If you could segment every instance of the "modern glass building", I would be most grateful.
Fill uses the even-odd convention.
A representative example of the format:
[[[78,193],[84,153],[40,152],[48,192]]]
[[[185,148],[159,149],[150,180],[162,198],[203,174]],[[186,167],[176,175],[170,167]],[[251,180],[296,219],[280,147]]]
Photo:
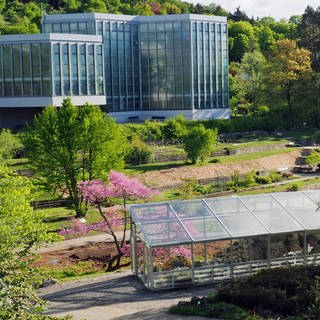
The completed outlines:
[[[60,106],[63,97],[70,96],[75,104],[81,105],[87,102],[104,106],[120,122],[127,121],[133,118],[164,118],[182,114],[189,119],[220,118],[229,117],[228,94],[228,71],[227,32],[226,17],[221,17],[189,14],[161,16],[132,16],[92,13],[68,14],[44,15],[42,23],[42,34],[34,35],[0,36],[1,58],[8,62],[0,73],[1,77],[0,92],[0,107],[23,106],[43,107],[49,104]],[[28,97],[27,101],[18,97]],[[29,69],[25,73],[23,68]]]

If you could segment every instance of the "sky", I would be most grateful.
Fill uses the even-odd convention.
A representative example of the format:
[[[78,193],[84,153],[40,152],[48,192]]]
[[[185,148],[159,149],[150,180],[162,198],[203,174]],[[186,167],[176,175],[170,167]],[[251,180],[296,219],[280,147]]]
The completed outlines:
[[[316,9],[320,4],[320,0],[197,0],[192,0],[193,3],[199,3],[207,5],[211,3],[215,3],[221,5],[225,9],[233,13],[239,5],[241,10],[246,12],[249,17],[255,17],[271,16],[278,20],[285,18],[289,19],[293,15],[300,15],[304,12],[306,7],[309,5]]]

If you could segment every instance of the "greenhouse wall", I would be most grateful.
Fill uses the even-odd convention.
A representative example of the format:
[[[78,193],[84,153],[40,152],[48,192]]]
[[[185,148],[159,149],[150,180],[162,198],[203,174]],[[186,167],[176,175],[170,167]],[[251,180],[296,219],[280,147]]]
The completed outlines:
[[[132,272],[140,278],[148,289],[155,290],[182,287],[219,282],[253,274],[263,269],[297,265],[320,264],[320,212],[318,212],[318,199],[320,199],[320,191],[286,193],[267,195],[238,197],[135,205],[130,208],[132,221],[131,248]],[[255,227],[253,221],[257,222]]]

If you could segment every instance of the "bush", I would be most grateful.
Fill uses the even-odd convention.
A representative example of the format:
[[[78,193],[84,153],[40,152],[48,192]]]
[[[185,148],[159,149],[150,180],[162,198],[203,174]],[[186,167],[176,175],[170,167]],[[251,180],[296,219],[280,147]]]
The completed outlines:
[[[234,305],[222,302],[214,303],[209,303],[208,299],[204,298],[201,299],[194,296],[189,304],[189,302],[181,302],[176,305],[171,307],[169,312],[174,314],[191,315],[196,315],[204,317],[218,317],[223,319],[234,320],[256,320],[260,319],[251,315],[246,311]]]
[[[315,280],[320,274],[320,266],[308,266],[306,267],[301,267],[281,268],[265,270],[248,278],[234,281],[218,291],[217,295],[214,297],[214,301],[222,301],[236,305],[250,310],[254,310],[260,314],[272,313],[274,315],[278,314],[283,316],[298,315],[304,315],[315,302],[316,297]]]
[[[298,184],[294,184],[296,183],[292,184],[287,187],[287,191],[298,191],[299,189],[299,188]]]
[[[182,115],[179,115],[174,118],[165,120],[164,125],[162,128],[162,135],[165,140],[169,140],[172,144],[178,143],[178,144],[182,143],[183,139],[187,133],[186,120]]]
[[[263,176],[255,175],[255,177],[254,178],[256,183],[261,184],[270,184],[272,181],[270,177],[268,176]]]
[[[205,127],[201,124],[196,127],[191,128],[186,135],[183,142],[185,151],[186,151],[188,159],[194,164],[198,162],[203,162],[211,153],[213,145],[216,141],[217,137],[217,130],[205,129]]]
[[[145,164],[152,162],[153,158],[153,152],[150,147],[149,147],[139,139],[137,139],[133,141],[129,147],[129,149],[125,158],[126,163],[134,165]]]
[[[283,179],[284,177],[278,172],[274,170],[272,171],[268,174],[268,176],[271,180],[273,182],[279,182],[283,181]]]

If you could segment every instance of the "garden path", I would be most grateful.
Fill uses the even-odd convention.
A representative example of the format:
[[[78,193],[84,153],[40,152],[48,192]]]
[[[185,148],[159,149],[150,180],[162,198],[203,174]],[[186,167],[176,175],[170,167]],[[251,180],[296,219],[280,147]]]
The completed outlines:
[[[91,320],[131,320],[135,319],[148,320],[154,319],[157,320],[181,320],[186,318],[182,316],[171,315],[167,313],[168,308],[179,301],[189,299],[195,295],[201,296],[213,291],[213,286],[190,287],[186,289],[159,291],[161,292],[151,292],[144,288],[143,284],[129,271],[124,271],[116,273],[58,284],[41,289],[40,294],[43,299],[49,302],[49,307],[45,314],[60,316],[69,314],[73,315],[75,320],[80,320],[84,319]],[[197,317],[188,317],[188,320],[200,320],[205,318]]]

